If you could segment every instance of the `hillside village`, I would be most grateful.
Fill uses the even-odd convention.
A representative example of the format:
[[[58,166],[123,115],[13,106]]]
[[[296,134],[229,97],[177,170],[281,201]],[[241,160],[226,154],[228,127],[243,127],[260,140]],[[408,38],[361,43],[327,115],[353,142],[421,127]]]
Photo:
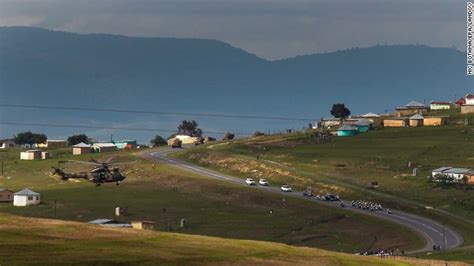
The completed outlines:
[[[385,127],[410,127],[439,126],[448,125],[450,122],[450,113],[454,112],[462,114],[474,114],[474,94],[468,94],[458,99],[455,103],[444,101],[432,101],[429,106],[416,101],[411,101],[405,105],[396,107],[394,113],[383,113],[379,114],[371,112],[362,115],[354,116],[350,116],[343,118],[323,118],[312,126],[315,129],[329,130],[332,135],[343,137],[354,136],[360,133],[364,133],[371,129],[377,129]],[[463,124],[468,125],[470,120],[466,119]]]
[[[444,126],[451,123],[465,125],[469,125],[470,121],[467,117],[460,121],[451,121],[450,119],[452,114],[464,114],[462,115],[474,114],[474,94],[467,94],[453,103],[446,101],[432,101],[429,106],[416,101],[411,101],[405,105],[396,107],[394,113],[388,113],[379,114],[371,112],[363,115],[355,116],[350,116],[346,118],[332,118],[322,119],[312,127],[315,129],[329,132],[331,135],[341,137],[351,137],[372,130],[384,128],[432,127],[433,126]],[[443,166],[433,170],[430,178],[436,182],[459,183],[474,184],[474,169]]]

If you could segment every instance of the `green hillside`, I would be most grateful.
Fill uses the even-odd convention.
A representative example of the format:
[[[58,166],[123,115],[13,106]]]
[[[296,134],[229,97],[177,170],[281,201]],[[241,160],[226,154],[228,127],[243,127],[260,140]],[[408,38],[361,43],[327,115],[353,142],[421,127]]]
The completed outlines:
[[[182,234],[145,231],[133,229],[113,229],[79,223],[56,220],[36,219],[0,214],[0,264],[10,265],[31,263],[44,265],[59,264],[101,264],[178,264],[182,265],[211,264],[235,264],[239,265],[258,264],[287,265],[293,264],[330,265],[431,265],[434,261],[417,260],[404,258],[381,258],[357,256],[320,250],[312,248],[294,247],[282,244],[242,240],[235,240]]]
[[[0,158],[4,159],[4,176],[0,178],[0,186],[16,191],[28,187],[42,194],[42,204],[23,208],[14,207],[10,204],[0,204],[0,212],[24,216],[70,220],[85,222],[100,218],[114,218],[114,208],[119,206],[128,208],[128,216],[118,218],[124,221],[147,219],[157,222],[156,230],[233,238],[271,241],[300,246],[315,247],[352,253],[360,252],[369,249],[414,249],[424,245],[419,237],[407,229],[391,223],[341,210],[329,208],[308,202],[227,184],[178,170],[169,166],[138,158],[135,153],[125,151],[96,155],[72,156],[69,149],[53,151],[54,159],[39,161],[18,161],[19,150],[9,150],[0,152]],[[93,158],[104,160],[113,155],[116,161],[138,161],[134,164],[123,166],[122,170],[128,177],[119,187],[114,184],[105,184],[99,188],[88,182],[60,181],[57,176],[52,176],[51,166],[57,166],[58,161],[67,159],[86,160]],[[66,171],[89,170],[82,164],[65,164],[61,165]],[[179,228],[180,219],[186,219],[188,225],[184,228]]]
[[[185,152],[176,156],[201,165],[242,177],[265,177],[274,185],[288,183],[299,190],[311,185],[318,195],[329,192],[338,194],[347,199],[361,199],[377,201],[389,207],[415,213],[435,219],[455,229],[464,235],[466,246],[474,244],[474,231],[472,227],[474,216],[474,195],[472,190],[465,186],[454,186],[442,187],[429,181],[431,170],[442,166],[465,167],[472,168],[474,164],[474,126],[449,125],[440,127],[400,128],[390,128],[374,130],[353,137],[318,140],[314,133],[299,133],[258,137],[229,142],[205,145]],[[380,187],[373,189],[369,188],[372,181],[377,181]],[[474,258],[472,250],[468,248],[468,257]],[[412,176],[413,168],[417,168],[417,176]]]

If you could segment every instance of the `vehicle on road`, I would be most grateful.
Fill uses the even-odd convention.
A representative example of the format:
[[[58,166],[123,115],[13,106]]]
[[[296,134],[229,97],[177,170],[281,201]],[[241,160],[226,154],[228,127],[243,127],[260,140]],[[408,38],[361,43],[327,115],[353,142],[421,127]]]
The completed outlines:
[[[267,180],[265,179],[260,179],[259,181],[259,185],[264,186],[269,186],[269,184]]]
[[[303,196],[308,197],[313,197],[314,195],[312,191],[312,188],[311,187],[307,187],[303,192]]]
[[[245,181],[246,184],[251,186],[255,186],[256,185],[255,181],[251,178],[247,178]]]
[[[179,139],[177,138],[173,140],[171,147],[174,148],[182,148],[182,141]]]
[[[285,184],[281,186],[281,191],[286,192],[292,192],[292,189],[289,185]]]
[[[339,201],[339,197],[337,195],[331,194],[327,194],[321,198],[323,199],[321,200],[328,201]]]

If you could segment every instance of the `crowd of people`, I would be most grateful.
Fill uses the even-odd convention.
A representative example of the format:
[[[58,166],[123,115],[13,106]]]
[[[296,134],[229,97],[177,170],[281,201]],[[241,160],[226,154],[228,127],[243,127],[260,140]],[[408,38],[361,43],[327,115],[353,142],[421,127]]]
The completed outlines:
[[[388,256],[395,256],[396,254],[396,253],[400,255],[400,254],[403,255],[405,254],[404,250],[398,251],[390,250],[379,250],[377,251],[366,251],[362,253],[358,253],[355,255],[372,256],[379,256],[383,257]]]
[[[350,202],[352,206],[353,207],[365,210],[374,211],[382,211],[383,209],[381,204],[363,200],[359,200],[355,201],[354,200]]]

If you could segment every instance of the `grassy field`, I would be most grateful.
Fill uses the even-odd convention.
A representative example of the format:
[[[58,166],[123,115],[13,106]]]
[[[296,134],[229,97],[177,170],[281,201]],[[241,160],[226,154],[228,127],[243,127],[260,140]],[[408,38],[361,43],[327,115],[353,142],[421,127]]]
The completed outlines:
[[[140,220],[152,220],[157,222],[156,230],[234,238],[273,241],[299,246],[308,246],[353,253],[371,249],[413,249],[422,245],[420,238],[411,232],[394,224],[336,209],[332,209],[307,202],[230,185],[178,170],[165,165],[136,158],[136,154],[126,151],[100,155],[88,155],[72,157],[68,150],[53,151],[55,158],[42,161],[18,161],[18,150],[8,150],[0,154],[4,160],[4,176],[0,178],[0,187],[5,187],[15,191],[28,187],[42,194],[42,205],[20,208],[7,204],[0,204],[0,212],[32,217],[54,218],[84,222],[100,218],[114,218],[114,208],[119,206],[128,208],[128,216],[118,218],[123,221]],[[123,171],[128,177],[119,187],[110,183],[97,188],[90,182],[61,181],[51,174],[51,166],[56,166],[58,161],[73,158],[77,160],[87,160],[93,157],[102,160],[115,155],[116,161],[129,161],[140,160],[136,164],[124,166]],[[66,164],[61,166],[70,171],[85,170],[83,165]],[[179,219],[186,219],[188,225],[184,228],[179,228]]]
[[[474,166],[474,126],[450,125],[439,127],[402,128],[390,128],[374,130],[354,137],[332,139],[325,141],[319,141],[311,134],[302,133],[268,136],[204,145],[175,156],[217,170],[242,177],[266,178],[276,186],[287,182],[298,189],[310,186],[320,194],[328,192],[335,193],[349,199],[365,199],[381,202],[385,205],[433,218],[457,230],[465,236],[466,245],[474,245],[474,233],[472,220],[474,220],[474,191],[461,187],[441,188],[430,182],[427,177],[431,175],[431,170],[442,166],[465,167],[470,168]],[[374,190],[369,188],[372,181],[377,181],[380,186]],[[412,176],[413,168],[417,168],[417,176]],[[431,210],[425,207],[431,207],[438,210]]]
[[[216,264],[237,265],[262,264],[275,265],[293,265],[297,264],[312,265],[445,265],[442,261],[412,259],[408,258],[386,258],[366,257],[326,251],[314,248],[296,247],[283,244],[244,240],[237,240],[163,232],[156,232],[131,229],[113,229],[79,223],[56,220],[39,219],[0,214],[0,265],[35,264],[45,265],[58,264],[62,265],[67,264],[105,265],[110,264],[152,264],[181,265]],[[462,265],[462,263],[450,263],[450,265]]]

